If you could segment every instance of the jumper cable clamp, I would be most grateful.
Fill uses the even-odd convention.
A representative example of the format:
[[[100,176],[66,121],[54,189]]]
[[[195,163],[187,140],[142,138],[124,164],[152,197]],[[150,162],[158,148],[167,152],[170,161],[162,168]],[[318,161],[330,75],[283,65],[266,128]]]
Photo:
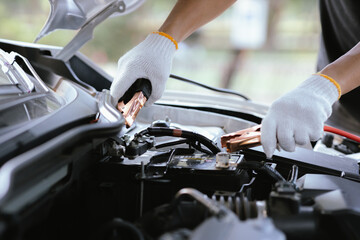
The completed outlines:
[[[119,101],[117,105],[117,109],[121,112],[125,120],[125,124],[128,129],[134,122],[140,110],[145,104],[150,95],[152,90],[150,80],[141,78],[136,80],[129,89]]]
[[[256,126],[245,129],[235,132],[224,135],[221,138],[221,143],[222,147],[226,147],[227,152],[234,152],[239,150],[257,146],[261,145],[261,135],[260,128],[261,130],[261,125],[256,125]]]

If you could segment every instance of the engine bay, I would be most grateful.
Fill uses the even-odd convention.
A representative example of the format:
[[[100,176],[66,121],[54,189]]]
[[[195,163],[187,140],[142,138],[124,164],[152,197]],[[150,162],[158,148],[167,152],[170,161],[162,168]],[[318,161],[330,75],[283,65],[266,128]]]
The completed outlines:
[[[358,185],[359,179],[356,172],[358,167],[356,161],[349,159],[333,159],[307,149],[300,149],[301,159],[287,159],[285,163],[275,159],[267,160],[261,148],[228,154],[222,149],[214,149],[211,145],[201,146],[204,142],[193,136],[182,140],[167,133],[159,133],[170,129],[195,132],[200,133],[218,146],[220,138],[223,134],[248,127],[254,124],[247,121],[217,114],[160,106],[153,106],[140,113],[137,126],[123,136],[118,147],[122,145],[124,156],[118,158],[114,156],[101,163],[107,173],[111,170],[115,176],[107,175],[112,183],[117,182],[120,175],[134,180],[133,186],[128,189],[128,193],[135,190],[133,198],[134,209],[138,210],[132,217],[140,217],[137,223],[150,238],[169,239],[233,239],[239,237],[241,232],[248,238],[265,239],[270,235],[272,239],[316,239],[329,238],[334,239],[347,234],[356,234],[355,226],[359,220],[354,221],[359,206],[356,199],[360,195],[360,191],[348,191],[349,184]],[[332,161],[344,161],[340,169],[328,163]],[[310,154],[315,154],[310,161],[314,160],[318,167],[302,159],[309,158]],[[229,155],[227,164],[222,164],[221,155]],[[339,231],[339,226],[350,227],[344,232]],[[144,142],[149,150],[145,152],[141,151]],[[333,226],[336,231],[332,232],[329,226]],[[146,120],[155,120],[146,124]],[[127,210],[130,205],[124,204]],[[196,126],[188,125],[196,122]],[[326,157],[326,162],[320,159]]]
[[[331,239],[359,237],[356,227],[359,222],[359,204],[357,200],[360,195],[357,162],[351,159],[332,157],[306,149],[297,150],[299,158],[289,153],[277,153],[272,160],[267,160],[260,147],[226,154],[223,149],[218,148],[221,135],[237,129],[245,128],[255,124],[248,121],[218,114],[194,110],[155,105],[143,109],[137,119],[136,125],[130,129],[123,128],[120,135],[107,140],[99,149],[103,157],[96,163],[94,183],[76,202],[81,202],[80,206],[74,206],[73,212],[86,213],[76,221],[85,225],[71,232],[71,237],[83,238],[84,231],[97,239],[231,239],[243,237],[254,239],[295,239]],[[179,135],[180,130],[188,134]],[[90,225],[93,232],[87,230]]]
[[[158,103],[142,109],[131,127],[127,128],[114,106],[107,105],[107,90],[100,93],[101,89],[109,87],[110,80],[81,55],[75,55],[68,63],[51,57],[57,49],[11,43],[4,41],[0,46],[8,52],[13,50],[22,53],[34,67],[43,81],[55,94],[71,92],[71,98],[65,97],[71,103],[50,114],[48,118],[35,119],[34,127],[27,124],[26,130],[32,134],[22,134],[20,138],[12,138],[1,145],[2,149],[15,146],[0,169],[0,239],[241,239],[360,239],[358,226],[360,222],[360,180],[358,160],[342,156],[334,156],[299,147],[294,153],[276,151],[272,159],[267,159],[260,146],[228,153],[221,145],[221,136],[239,130],[255,126],[260,123],[265,107],[242,99],[228,96],[167,92]],[[351,153],[359,152],[358,145],[353,143]],[[108,119],[115,119],[113,124],[107,124]],[[28,104],[15,102],[20,106]],[[45,126],[51,130],[45,131]]]

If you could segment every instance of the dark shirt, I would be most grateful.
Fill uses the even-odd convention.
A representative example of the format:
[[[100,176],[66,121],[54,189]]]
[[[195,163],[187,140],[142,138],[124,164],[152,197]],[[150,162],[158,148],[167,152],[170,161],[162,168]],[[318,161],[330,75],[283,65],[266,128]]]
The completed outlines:
[[[360,40],[360,0],[320,0],[320,14],[322,33],[318,59],[317,69],[320,70],[344,54],[357,44]],[[340,102],[356,119],[360,120],[360,86],[352,91],[342,96]]]

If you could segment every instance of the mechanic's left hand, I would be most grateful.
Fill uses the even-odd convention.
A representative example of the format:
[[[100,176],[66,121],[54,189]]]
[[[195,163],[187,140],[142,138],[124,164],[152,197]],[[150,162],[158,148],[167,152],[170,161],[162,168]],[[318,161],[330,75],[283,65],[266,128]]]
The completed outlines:
[[[303,145],[319,139],[322,135],[324,123],[330,115],[332,111],[332,105],[338,98],[341,94],[340,87],[334,80],[318,75],[312,75],[298,87],[276,100],[271,106],[268,113],[262,122],[261,133],[261,142],[267,158],[271,158],[278,143],[280,147],[286,151],[294,151],[296,144]]]

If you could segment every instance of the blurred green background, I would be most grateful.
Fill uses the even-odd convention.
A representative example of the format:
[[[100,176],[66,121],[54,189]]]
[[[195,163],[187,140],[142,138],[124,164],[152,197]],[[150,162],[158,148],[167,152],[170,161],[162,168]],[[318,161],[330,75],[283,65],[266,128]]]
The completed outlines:
[[[274,100],[297,85],[315,71],[320,28],[317,1],[309,0],[266,0],[268,9],[266,41],[261,47],[254,49],[238,49],[231,43],[230,38],[234,7],[232,7],[216,19],[202,28],[182,43],[176,54],[173,64],[172,73],[218,87],[227,87],[238,91],[248,96],[255,101],[269,104]],[[128,15],[108,19],[95,29],[94,38],[83,47],[81,51],[99,65],[113,77],[116,73],[116,66],[118,58],[144,39],[148,33],[158,29],[166,18],[176,1],[172,0],[148,0],[136,11]],[[46,20],[50,10],[50,3],[46,0],[0,0],[0,38],[32,42],[40,31]],[[75,35],[77,31],[63,30],[58,30],[40,40],[38,43],[63,46]],[[191,91],[206,91],[199,88],[173,80],[168,80],[167,89]]]

